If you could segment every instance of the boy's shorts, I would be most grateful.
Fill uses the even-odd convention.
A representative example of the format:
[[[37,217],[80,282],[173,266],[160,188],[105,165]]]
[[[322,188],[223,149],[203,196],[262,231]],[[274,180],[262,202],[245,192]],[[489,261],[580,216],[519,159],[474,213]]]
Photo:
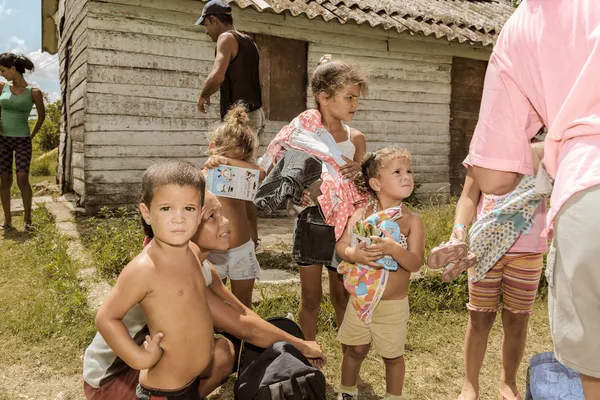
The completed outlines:
[[[223,251],[214,251],[209,254],[207,258],[214,266],[221,279],[229,278],[231,280],[246,280],[259,278],[260,274],[260,266],[255,253],[255,243],[251,240],[246,243],[236,248]]]
[[[543,266],[543,255],[539,253],[524,253],[522,254],[509,254],[502,257],[488,272],[485,278],[477,282],[468,281],[469,293],[469,302],[466,307],[471,311],[484,312],[498,312],[500,297],[502,296],[503,309],[515,314],[531,314],[535,300]],[[469,279],[473,273],[470,268]]]
[[[136,398],[135,393],[139,380],[139,371],[129,368],[126,369],[126,370],[120,373],[110,380],[104,383],[98,388],[93,387],[86,382],[83,382],[85,395],[87,400],[99,400],[112,399],[133,400]]]
[[[149,388],[144,386],[140,383],[137,387],[136,391],[136,395],[139,400],[165,400],[200,400],[199,389],[200,378],[198,377],[183,388],[172,390],[165,390]]]
[[[364,323],[358,316],[356,311],[349,300],[342,324],[338,333],[337,338],[342,344],[351,346],[366,345],[372,342],[378,354],[384,358],[393,359],[404,355],[404,349],[407,332],[407,325],[410,314],[408,297],[398,300],[381,300],[377,306],[373,314],[371,324]]]

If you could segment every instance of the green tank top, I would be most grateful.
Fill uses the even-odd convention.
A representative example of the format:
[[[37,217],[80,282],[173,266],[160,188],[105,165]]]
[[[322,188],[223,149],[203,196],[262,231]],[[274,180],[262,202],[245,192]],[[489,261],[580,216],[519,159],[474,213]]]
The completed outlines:
[[[6,82],[0,96],[1,117],[0,120],[0,135],[12,137],[26,137],[30,136],[30,130],[28,120],[34,104],[31,91],[32,87],[27,87],[21,95],[13,95],[10,89],[10,85]]]

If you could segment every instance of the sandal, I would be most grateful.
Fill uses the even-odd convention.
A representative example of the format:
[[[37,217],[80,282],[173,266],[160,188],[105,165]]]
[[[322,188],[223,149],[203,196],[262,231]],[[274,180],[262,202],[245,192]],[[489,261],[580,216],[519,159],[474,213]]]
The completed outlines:
[[[442,243],[431,251],[428,257],[427,263],[430,269],[439,269],[451,263],[454,263],[467,256],[468,250],[466,243],[457,241],[449,241],[451,242]]]
[[[447,267],[442,274],[442,281],[446,282],[450,282],[457,278],[459,275],[468,269],[475,266],[477,261],[477,258],[475,254],[469,252],[467,258],[462,258],[456,262]]]

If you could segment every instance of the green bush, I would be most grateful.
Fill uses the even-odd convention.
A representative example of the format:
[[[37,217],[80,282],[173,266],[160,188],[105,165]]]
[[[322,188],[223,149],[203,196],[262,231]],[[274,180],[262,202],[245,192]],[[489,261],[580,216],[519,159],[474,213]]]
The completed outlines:
[[[43,123],[34,140],[34,151],[39,150],[43,152],[46,152],[58,147],[60,139],[60,126],[62,106],[62,101],[58,100],[53,103],[49,103],[47,97],[45,97],[46,113],[46,118]],[[29,120],[30,128],[32,131],[38,120]]]
[[[42,125],[36,136],[38,143],[39,149],[44,152],[46,152],[58,147],[59,143],[59,127],[55,125],[50,121],[47,118]]]
[[[49,163],[41,163],[37,164],[32,164],[30,168],[30,175],[35,176],[49,176],[53,173],[51,172]]]

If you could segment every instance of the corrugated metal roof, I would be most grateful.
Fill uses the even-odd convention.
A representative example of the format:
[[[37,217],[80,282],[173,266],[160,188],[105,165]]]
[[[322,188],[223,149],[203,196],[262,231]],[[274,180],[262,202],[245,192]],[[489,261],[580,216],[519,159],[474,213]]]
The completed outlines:
[[[305,16],[310,19],[320,18],[326,21],[336,20],[340,23],[353,22],[357,24],[368,24],[372,27],[380,27],[386,30],[394,29],[400,32],[406,31],[427,36],[433,35],[437,38],[445,38],[451,41],[478,43],[486,46],[493,45],[502,27],[515,9],[505,0],[226,0],[242,8],[252,7],[259,11],[273,12],[279,14],[286,12],[294,16]]]

